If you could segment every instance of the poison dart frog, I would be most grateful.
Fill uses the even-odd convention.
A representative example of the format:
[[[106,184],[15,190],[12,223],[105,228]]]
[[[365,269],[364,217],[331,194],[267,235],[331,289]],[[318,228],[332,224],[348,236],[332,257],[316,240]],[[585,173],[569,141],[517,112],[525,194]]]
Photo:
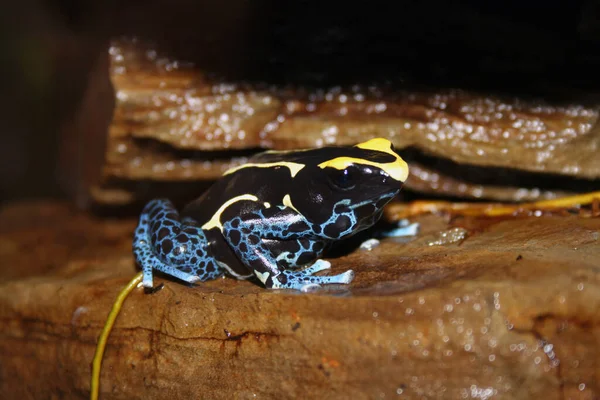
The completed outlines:
[[[380,219],[385,205],[399,192],[409,173],[407,164],[395,151],[390,141],[379,137],[353,146],[325,147],[315,149],[286,151],[267,151],[253,156],[247,163],[229,170],[199,198],[188,205],[179,214],[170,201],[162,199],[151,200],[144,208],[134,235],[133,249],[135,258],[143,272],[143,287],[152,288],[154,269],[189,283],[214,279],[225,273],[241,280],[256,277],[266,288],[303,290],[323,284],[349,284],[355,275],[352,270],[333,276],[319,276],[314,273],[330,268],[330,263],[320,258],[328,246],[334,242],[351,236],[371,226]]]

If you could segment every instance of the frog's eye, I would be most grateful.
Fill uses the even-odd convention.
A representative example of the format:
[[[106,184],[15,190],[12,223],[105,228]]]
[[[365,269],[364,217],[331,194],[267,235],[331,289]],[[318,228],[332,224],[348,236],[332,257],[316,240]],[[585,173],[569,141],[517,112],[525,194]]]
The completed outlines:
[[[344,190],[350,190],[354,188],[359,177],[359,173],[358,169],[354,166],[349,166],[342,170],[335,170],[335,172],[330,175],[331,179],[331,183],[337,188]]]

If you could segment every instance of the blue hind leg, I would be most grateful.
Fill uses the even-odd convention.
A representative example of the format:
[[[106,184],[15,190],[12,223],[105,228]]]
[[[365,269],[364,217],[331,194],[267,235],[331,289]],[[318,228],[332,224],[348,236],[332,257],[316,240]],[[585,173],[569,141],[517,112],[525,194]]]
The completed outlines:
[[[180,222],[178,213],[170,201],[166,200],[153,200],[146,205],[142,213],[134,235],[133,250],[136,261],[143,271],[143,287],[153,287],[153,270],[158,270],[164,273],[189,283],[210,280],[222,275],[222,270],[207,251],[208,245],[204,232],[198,227]]]

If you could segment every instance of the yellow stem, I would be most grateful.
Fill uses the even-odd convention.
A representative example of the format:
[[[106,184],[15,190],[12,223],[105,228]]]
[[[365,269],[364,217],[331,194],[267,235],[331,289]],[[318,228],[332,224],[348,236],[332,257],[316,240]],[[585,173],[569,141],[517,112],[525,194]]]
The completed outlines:
[[[480,216],[492,216],[490,217],[509,215],[521,210],[541,210],[567,208],[587,205],[591,204],[596,200],[600,200],[600,191],[587,193],[548,200],[544,200],[526,203],[511,204],[493,203],[453,203],[445,201],[415,201],[405,206],[398,211],[391,211],[389,216],[393,218],[409,218],[417,215],[442,212],[454,212],[460,215],[477,217]]]
[[[592,192],[578,195],[568,196],[560,198],[548,200],[543,200],[530,203],[526,203],[514,205],[494,207],[484,210],[484,214],[490,216],[497,216],[510,214],[519,209],[545,209],[569,207],[573,207],[585,205],[592,203],[596,199],[600,199],[600,192]]]
[[[99,395],[99,384],[101,365],[108,338],[111,332],[116,319],[118,317],[124,301],[133,290],[142,281],[143,273],[140,272],[128,283],[126,287],[121,290],[116,299],[108,316],[102,332],[99,338],[92,365],[91,389],[90,398],[92,400],[97,400]]]

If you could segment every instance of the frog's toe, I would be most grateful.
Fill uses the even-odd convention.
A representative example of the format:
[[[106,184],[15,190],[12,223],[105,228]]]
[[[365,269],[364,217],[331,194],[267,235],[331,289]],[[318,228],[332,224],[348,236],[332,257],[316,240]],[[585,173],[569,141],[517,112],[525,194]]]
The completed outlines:
[[[312,266],[300,271],[282,271],[278,276],[274,278],[271,288],[276,289],[296,289],[304,292],[314,290],[317,286],[327,284],[348,284],[354,279],[354,272],[349,270],[341,274],[329,276],[314,276],[313,273],[330,267],[329,262],[323,260],[323,263],[316,263]],[[315,269],[312,268],[317,264]]]
[[[318,259],[310,266],[302,270],[302,272],[306,273],[307,275],[311,275],[317,272],[323,271],[331,268],[331,264],[329,261],[321,260],[323,259]]]
[[[187,283],[194,284],[201,281],[202,280],[201,277],[193,275],[191,275],[186,279],[185,279]]]
[[[315,278],[321,278],[323,281],[319,283],[326,284],[347,284],[351,283],[354,278],[355,275],[353,270],[349,270],[345,272],[337,275],[317,277]]]
[[[382,233],[383,237],[395,238],[396,237],[415,236],[419,233],[420,227],[420,223],[412,223],[411,225],[409,221],[404,219],[399,222],[397,227],[388,231]]]
[[[349,270],[339,275],[332,276],[332,278],[335,278],[336,282],[336,283],[347,284],[351,283],[355,276],[355,274],[353,270]]]

